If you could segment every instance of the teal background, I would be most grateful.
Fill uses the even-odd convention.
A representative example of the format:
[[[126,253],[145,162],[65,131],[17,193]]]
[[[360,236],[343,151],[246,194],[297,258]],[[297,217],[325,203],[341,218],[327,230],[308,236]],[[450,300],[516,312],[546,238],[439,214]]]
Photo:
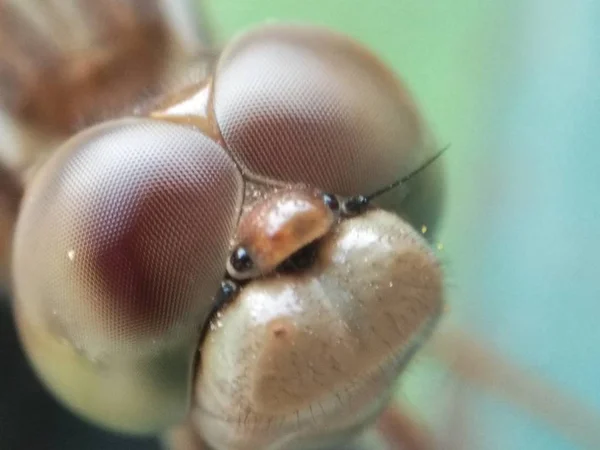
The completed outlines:
[[[600,1],[525,0],[521,1],[388,1],[208,0],[203,7],[220,42],[249,25],[263,21],[285,19],[323,24],[346,32],[372,48],[407,81],[439,141],[452,144],[446,158],[449,173],[448,206],[440,239],[449,285],[449,321],[499,349],[511,361],[600,412],[600,288],[597,257],[600,253],[600,131]],[[565,450],[579,448],[553,427],[496,397],[469,386],[458,389],[434,364],[419,359],[407,376],[400,395],[439,435],[463,433],[462,448],[491,449]],[[463,415],[466,426],[458,430],[445,430],[451,415]]]

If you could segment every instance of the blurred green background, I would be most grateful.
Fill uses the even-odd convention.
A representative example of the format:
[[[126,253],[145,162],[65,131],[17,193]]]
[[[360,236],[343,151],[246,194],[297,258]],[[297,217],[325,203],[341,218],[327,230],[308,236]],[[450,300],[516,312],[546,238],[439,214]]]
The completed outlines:
[[[520,1],[308,0],[209,0],[203,6],[221,43],[248,25],[269,20],[309,21],[347,32],[373,49],[407,81],[440,143],[452,145],[446,157],[449,173],[448,206],[440,239],[449,282],[449,320],[499,349],[508,359],[600,411],[600,285],[597,259],[600,252],[600,93],[600,1],[524,0]],[[554,428],[493,396],[469,387],[458,390],[431,363],[416,361],[400,394],[441,434],[448,426],[449,414],[463,414],[463,430],[445,430],[446,434],[463,433],[462,446],[475,449],[526,449],[562,450],[578,448]]]

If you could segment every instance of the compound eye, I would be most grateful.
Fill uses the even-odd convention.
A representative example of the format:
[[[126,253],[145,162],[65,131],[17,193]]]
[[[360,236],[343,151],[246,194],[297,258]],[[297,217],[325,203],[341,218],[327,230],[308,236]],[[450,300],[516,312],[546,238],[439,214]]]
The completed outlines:
[[[56,395],[77,412],[105,426],[128,432],[154,432],[177,422],[185,415],[190,396],[191,370],[200,330],[220,285],[231,239],[240,213],[243,188],[241,173],[223,148],[192,128],[148,119],[127,119],[96,126],[67,142],[38,173],[26,195],[16,229],[14,256],[14,272],[17,320],[27,353],[39,373]]]
[[[303,183],[344,196],[367,194],[388,184],[415,168],[420,161],[424,140],[421,122],[410,95],[390,70],[369,51],[345,36],[314,26],[275,25],[262,27],[243,34],[226,48],[219,60],[215,76],[214,107],[218,124],[228,148],[249,174],[256,177],[296,183]]]

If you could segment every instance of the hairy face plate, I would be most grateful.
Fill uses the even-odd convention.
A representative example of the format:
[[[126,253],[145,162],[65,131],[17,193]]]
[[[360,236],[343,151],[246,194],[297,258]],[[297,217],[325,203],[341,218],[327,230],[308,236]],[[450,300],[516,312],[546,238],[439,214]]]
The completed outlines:
[[[389,192],[364,213],[352,218],[339,217],[332,202],[317,192],[330,192],[339,198],[374,192],[416,169],[430,156],[427,137],[413,101],[395,76],[369,52],[346,37],[312,26],[265,26],[245,33],[225,48],[210,79],[170,97],[176,103],[149,117],[127,118],[98,125],[72,138],[45,164],[27,190],[16,230],[14,261],[16,314],[25,347],[39,373],[56,395],[81,414],[105,426],[127,432],[155,432],[181,422],[186,414],[214,449],[294,448],[339,437],[370,422],[388,400],[393,382],[438,317],[442,303],[441,271],[424,238],[414,230],[424,224],[432,229],[440,213],[442,184],[439,163],[431,165],[411,182]],[[215,313],[215,299],[233,253],[241,248],[249,253],[261,269],[248,276],[233,300]],[[281,274],[276,268],[308,246],[314,246],[314,259],[299,271]],[[202,121],[177,117],[178,104],[186,111],[201,111]],[[240,417],[251,417],[256,427],[239,427]],[[405,194],[413,209],[403,209]]]

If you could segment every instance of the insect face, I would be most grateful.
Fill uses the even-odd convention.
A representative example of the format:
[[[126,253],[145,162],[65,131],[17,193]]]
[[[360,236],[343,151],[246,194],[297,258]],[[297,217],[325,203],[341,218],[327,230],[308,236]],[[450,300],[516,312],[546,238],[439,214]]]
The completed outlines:
[[[135,433],[156,432],[190,419],[195,429],[216,449],[294,448],[346,437],[347,431],[367,426],[387,403],[394,381],[436,322],[442,306],[442,275],[434,254],[418,231],[424,217],[438,218],[440,203],[424,200],[439,197],[444,187],[434,164],[402,187],[417,207],[405,212],[394,188],[383,198],[360,197],[380,190],[419,167],[432,151],[416,107],[403,86],[382,62],[349,38],[315,26],[273,25],[251,30],[227,45],[208,79],[182,89],[143,117],[129,117],[97,125],[68,140],[38,172],[26,192],[17,224],[14,255],[15,311],[24,347],[41,377],[58,397],[79,413],[108,428]],[[220,301],[224,275],[244,282]],[[238,426],[242,417],[256,426]]]

